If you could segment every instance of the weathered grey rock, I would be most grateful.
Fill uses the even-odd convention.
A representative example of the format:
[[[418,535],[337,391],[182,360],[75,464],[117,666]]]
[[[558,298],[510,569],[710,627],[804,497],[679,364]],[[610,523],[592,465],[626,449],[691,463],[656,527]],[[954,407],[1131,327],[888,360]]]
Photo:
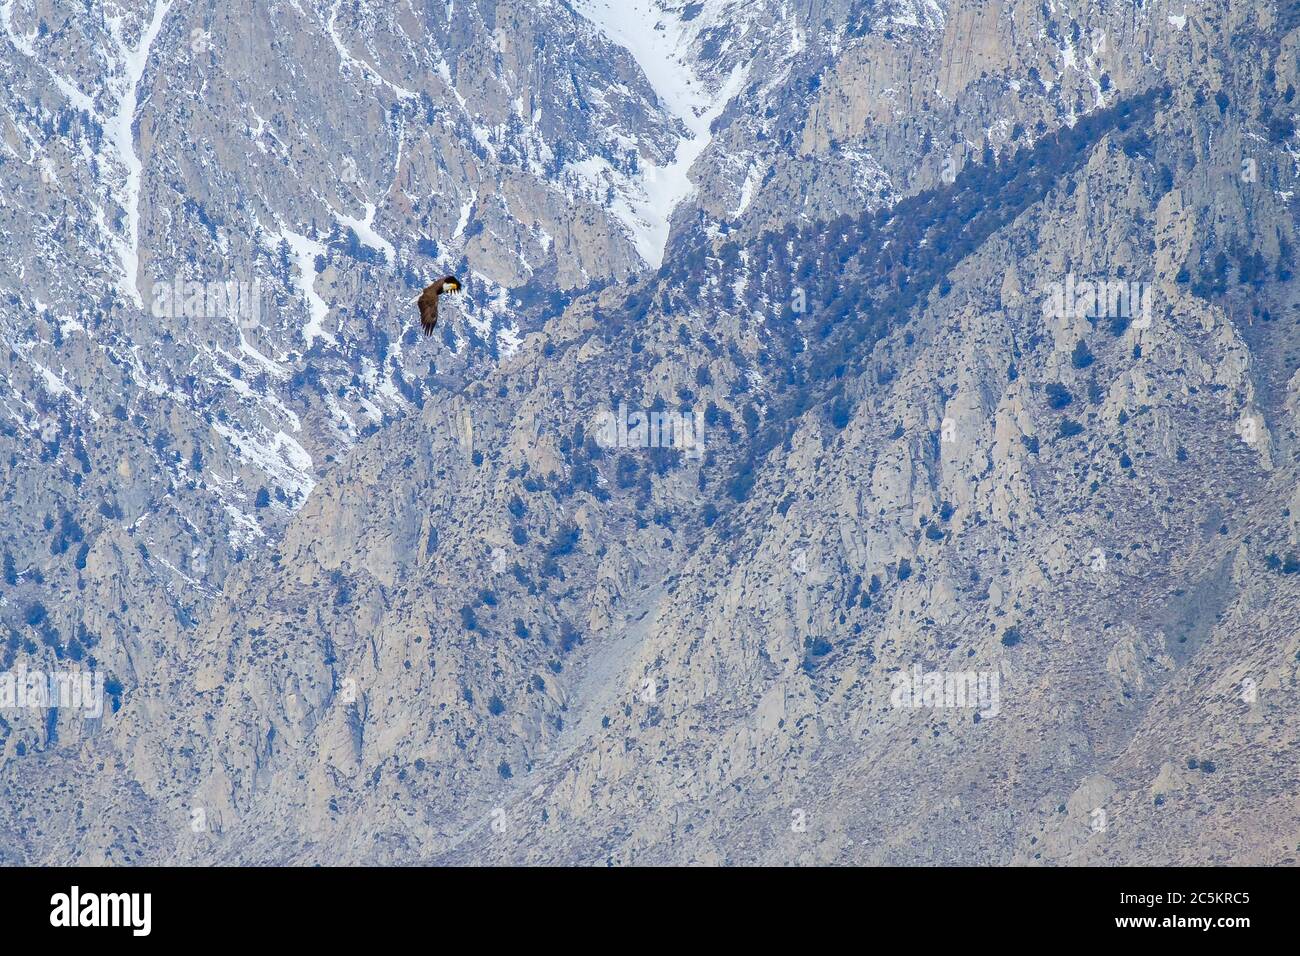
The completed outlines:
[[[1293,179],[1296,27],[1272,3],[1202,5],[1188,13],[1073,3],[633,4],[645,36],[676,37],[671,60],[612,31],[595,3],[462,2],[450,32],[437,5],[287,1],[247,10],[149,6],[102,18],[18,0],[3,9],[0,231],[0,328],[4,329],[3,529],[13,572],[0,590],[6,666],[57,667],[79,654],[122,684],[102,718],[7,709],[0,730],[0,844],[5,862],[562,863],[1281,863],[1297,855],[1295,568],[1297,481]],[[907,315],[845,357],[842,420],[825,392],[784,421],[790,391],[817,377],[823,288],[857,282],[874,246],[798,271],[847,218],[946,186],[989,149],[1001,159],[1162,82],[1172,93],[1134,135],[1109,131],[1011,221],[973,243]],[[657,407],[710,410],[701,459],[596,444],[601,413]],[[1141,281],[1153,298],[1150,326],[1044,311],[1051,287],[1067,278]],[[261,282],[259,319],[156,315],[153,282]],[[895,706],[895,689],[912,669],[997,675],[998,698],[973,707]],[[455,269],[469,286],[429,342],[414,333],[412,301],[424,279]],[[737,502],[728,484],[752,454],[753,489]],[[1071,404],[1053,409],[1047,386],[1065,387]],[[871,303],[849,310],[847,324],[875,318]],[[1228,281],[1206,291],[1221,251]]]

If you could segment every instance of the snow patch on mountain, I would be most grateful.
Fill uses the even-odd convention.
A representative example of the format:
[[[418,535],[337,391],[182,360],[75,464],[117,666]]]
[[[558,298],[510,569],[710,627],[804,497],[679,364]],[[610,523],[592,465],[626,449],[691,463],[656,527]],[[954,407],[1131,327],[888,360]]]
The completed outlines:
[[[687,133],[679,139],[671,162],[660,166],[639,155],[636,174],[624,174],[603,157],[593,156],[567,167],[598,193],[612,188],[616,196],[611,209],[628,229],[639,256],[654,268],[661,264],[669,233],[672,212],[695,189],[688,172],[712,139],[710,126],[741,88],[747,69],[738,64],[718,89],[712,92],[697,75],[688,53],[701,25],[710,21],[708,13],[684,21],[679,11],[663,9],[656,0],[579,0],[574,7],[612,42],[626,49],[637,63],[664,108],[684,125]]]
[[[383,253],[387,258],[389,265],[396,263],[396,251],[392,243],[381,235],[374,229],[373,224],[376,213],[376,206],[371,202],[364,203],[365,215],[364,219],[357,219],[342,213],[335,214],[338,221],[355,232],[360,242],[367,246]]]
[[[353,55],[338,32],[337,21],[341,0],[333,5],[327,24],[327,30],[332,40],[340,59],[339,72],[346,74],[348,70],[354,68],[368,79],[374,86],[385,86],[402,99],[414,99],[416,94],[384,77],[375,67]]]
[[[731,214],[732,218],[738,218],[748,207],[753,198],[755,191],[761,180],[762,170],[755,164],[751,164],[748,169],[746,177],[741,189],[741,193],[737,207]]]
[[[886,7],[885,22],[900,26],[936,30],[944,24],[946,17],[945,7],[936,0],[902,0]]]
[[[472,193],[470,199],[465,203],[461,205],[458,220],[453,233],[453,239],[458,239],[463,233],[469,222],[470,215],[478,199],[478,192],[476,188]]]
[[[0,23],[17,49],[29,58],[35,57],[34,41],[38,35],[35,30],[28,34],[20,34],[15,31],[12,24],[12,16],[13,0],[5,0],[0,6]]]
[[[271,478],[288,494],[295,505],[305,501],[316,484],[312,474],[313,461],[309,453],[294,439],[282,430],[272,431],[264,426],[255,425],[256,435],[219,421],[214,421],[211,426],[234,450],[240,460],[249,464]]]
[[[324,321],[328,314],[328,305],[315,289],[316,268],[315,264],[317,257],[325,255],[326,249],[323,244],[281,226],[279,236],[288,246],[295,265],[294,283],[309,307],[309,318],[301,330],[309,348],[316,338],[322,338],[333,345],[337,345],[337,339],[324,329]]]
[[[144,27],[138,43],[134,48],[128,45],[122,35],[121,17],[109,18],[108,23],[121,54],[124,71],[116,110],[105,125],[106,131],[126,171],[123,205],[126,213],[126,235],[117,241],[124,278],[123,290],[139,308],[143,308],[143,301],[138,288],[140,195],[143,164],[136,152],[134,138],[134,121],[138,98],[138,88],[146,67],[150,50],[161,29],[162,23],[171,5],[170,0],[160,0],[155,5],[152,17]]]

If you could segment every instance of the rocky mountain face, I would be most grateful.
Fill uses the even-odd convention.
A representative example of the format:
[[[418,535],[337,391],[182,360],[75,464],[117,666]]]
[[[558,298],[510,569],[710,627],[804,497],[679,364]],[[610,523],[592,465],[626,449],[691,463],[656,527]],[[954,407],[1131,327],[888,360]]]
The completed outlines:
[[[381,0],[69,5],[0,1],[0,214],[1,470],[4,492],[3,673],[91,670],[105,676],[102,714],[0,699],[0,860],[26,863],[1288,863],[1300,853],[1298,577],[1300,296],[1295,281],[1299,12],[1291,3],[676,0]],[[413,301],[423,283],[449,271],[466,281],[430,341],[419,337]]]

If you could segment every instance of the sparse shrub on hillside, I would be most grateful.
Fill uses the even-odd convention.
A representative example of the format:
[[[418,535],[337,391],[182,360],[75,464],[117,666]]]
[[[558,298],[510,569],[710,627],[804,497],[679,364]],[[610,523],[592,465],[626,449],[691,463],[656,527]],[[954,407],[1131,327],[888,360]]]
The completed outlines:
[[[568,653],[575,647],[584,642],[581,635],[572,624],[566,621],[562,626],[560,638],[560,645],[562,653]]]
[[[728,485],[728,496],[738,501],[746,499],[756,479],[754,472],[754,463],[751,458],[742,462],[738,467],[736,473]]]
[[[121,699],[124,692],[123,684],[115,677],[111,675],[105,679],[104,688],[105,692],[110,698],[112,711],[115,713],[121,708]]]
[[[1290,575],[1300,572],[1300,556],[1294,551],[1290,551],[1283,558],[1274,553],[1267,554],[1265,561],[1268,568],[1286,575]]]
[[[24,615],[24,619],[28,626],[35,628],[40,626],[46,619],[48,613],[44,604],[39,601],[35,601],[28,605]]]
[[[639,465],[631,454],[623,454],[618,458],[615,473],[615,484],[620,488],[632,488],[635,484]]]
[[[559,566],[559,559],[572,553],[581,534],[580,529],[575,525],[571,523],[560,526],[555,536],[547,546],[540,574],[545,578],[561,577],[562,573]]]
[[[1066,408],[1073,402],[1073,397],[1066,387],[1059,383],[1050,383],[1045,386],[1045,394],[1047,398],[1049,409],[1058,410]]]
[[[852,405],[845,396],[841,395],[832,402],[830,410],[830,422],[837,429],[844,429],[852,418]]]

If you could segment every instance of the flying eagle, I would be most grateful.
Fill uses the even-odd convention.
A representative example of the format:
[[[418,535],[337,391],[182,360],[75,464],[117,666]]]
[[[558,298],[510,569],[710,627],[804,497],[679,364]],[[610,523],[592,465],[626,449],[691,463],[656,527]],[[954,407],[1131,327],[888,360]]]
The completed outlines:
[[[421,323],[425,336],[431,336],[438,320],[438,299],[442,294],[461,291],[462,285],[455,276],[449,275],[432,283],[424,289],[418,300]]]

